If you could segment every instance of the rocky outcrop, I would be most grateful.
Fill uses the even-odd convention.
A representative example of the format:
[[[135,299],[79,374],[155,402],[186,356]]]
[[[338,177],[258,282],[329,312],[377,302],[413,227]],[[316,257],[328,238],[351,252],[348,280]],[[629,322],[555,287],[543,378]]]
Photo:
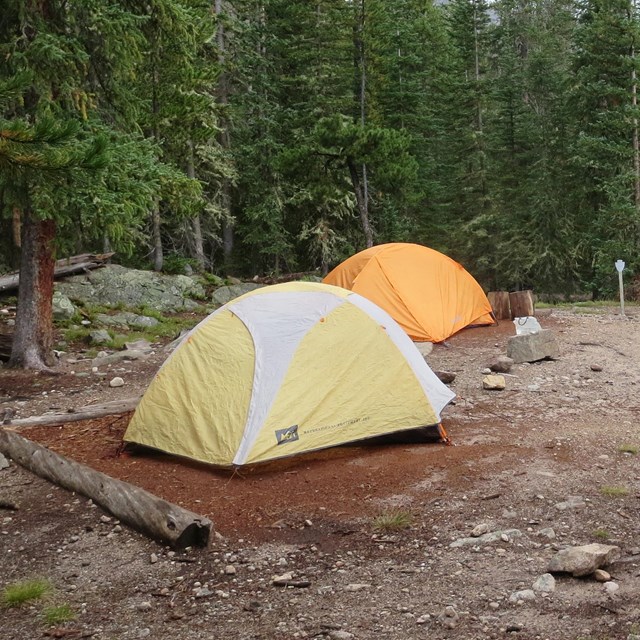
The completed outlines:
[[[149,271],[130,269],[117,265],[109,265],[101,269],[79,276],[74,276],[56,285],[57,291],[72,300],[83,301],[110,306],[123,305],[129,307],[144,305],[159,311],[171,311],[190,310],[199,306],[192,298],[204,298],[205,289],[194,278],[182,275],[172,276]]]

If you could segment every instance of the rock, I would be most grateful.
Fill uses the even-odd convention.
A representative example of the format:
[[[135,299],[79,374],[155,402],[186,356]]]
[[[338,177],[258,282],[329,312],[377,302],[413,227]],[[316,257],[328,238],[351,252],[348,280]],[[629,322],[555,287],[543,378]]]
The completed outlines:
[[[124,380],[120,377],[115,377],[109,382],[109,386],[113,388],[117,387],[121,387],[125,384]]]
[[[433,348],[433,342],[414,342],[416,347],[423,357],[427,356],[432,352]]]
[[[441,624],[447,628],[451,629],[456,627],[459,622],[460,615],[457,611],[454,606],[448,604],[440,614],[438,618]]]
[[[435,375],[439,378],[442,383],[448,384],[452,383],[456,379],[456,374],[452,372],[442,371],[438,371],[434,370]]]
[[[549,573],[545,573],[538,577],[532,586],[533,592],[550,593],[555,592],[555,579],[553,575]]]
[[[142,329],[156,327],[160,322],[155,318],[148,316],[139,315],[131,312],[122,312],[114,315],[98,314],[95,319],[102,324],[108,326],[113,326],[123,328],[135,328]]]
[[[194,589],[194,594],[195,598],[203,598],[212,595],[213,592],[205,586],[206,587],[201,587]]]
[[[514,363],[513,359],[507,356],[501,355],[494,359],[488,366],[491,371],[499,373],[508,373],[511,369]]]
[[[506,530],[495,531],[476,537],[462,538],[450,543],[449,547],[454,548],[460,547],[486,544],[502,540],[504,535],[508,540],[522,536],[522,532],[517,529],[508,529]]]
[[[483,379],[483,389],[488,390],[504,390],[506,385],[504,376],[500,375],[486,375]]]
[[[109,354],[102,357],[97,357],[92,361],[92,365],[96,367],[104,366],[123,361],[144,360],[148,358],[148,354],[142,351],[124,350]]]
[[[89,301],[93,304],[100,304],[114,306],[121,304],[130,307],[145,305],[158,311],[167,311],[188,310],[198,306],[190,297],[203,298],[206,292],[197,279],[182,275],[173,276],[161,274],[151,271],[128,269],[119,265],[107,265],[100,269],[93,270],[86,274],[70,277],[57,285],[59,291],[73,300]]]
[[[108,331],[104,329],[94,330],[89,333],[90,342],[93,344],[103,344],[110,343],[112,339]]]
[[[536,596],[535,597],[535,592],[531,589],[526,589],[524,590],[516,591],[510,595],[509,600],[510,603],[516,603],[520,601],[527,601],[534,600]]]
[[[597,364],[591,364],[590,367],[591,371],[598,372],[599,372],[603,371],[603,367],[601,365]]]
[[[59,291],[55,290],[53,294],[52,301],[52,311],[54,320],[67,320],[72,318],[76,313],[76,308],[68,297],[64,295]]]
[[[144,601],[138,605],[137,609],[142,612],[151,610],[152,606],[151,602],[147,601]]]
[[[148,353],[152,350],[151,343],[144,339],[140,339],[130,342],[125,342],[124,346],[125,350],[134,352],[139,353]]]
[[[3,470],[9,468],[10,464],[6,457],[1,453],[0,454],[0,470]]]
[[[481,373],[484,375],[491,375],[492,373],[491,369],[487,367],[486,367],[482,369]]]
[[[592,544],[564,549],[558,552],[549,562],[548,571],[551,573],[570,573],[575,577],[585,576],[594,573],[596,569],[606,566],[619,557],[620,549],[616,546],[593,543]]]
[[[345,587],[345,591],[350,591],[352,592],[359,591],[367,589],[371,587],[371,584],[363,583],[355,583],[353,584],[349,584]]]
[[[476,538],[481,536],[489,532],[491,527],[486,523],[482,523],[475,526],[471,532],[471,536]]]
[[[328,635],[331,640],[349,640],[354,638],[354,634],[341,630],[334,630],[329,631]]]
[[[416,619],[416,624],[420,625],[425,624],[431,620],[431,618],[430,614],[426,614],[421,616]]]
[[[533,362],[550,358],[558,358],[560,354],[558,344],[555,336],[553,332],[544,328],[537,333],[518,335],[510,337],[507,344],[507,356],[512,359],[516,363]]]
[[[233,565],[227,565],[224,570],[225,575],[236,575],[237,571],[236,567]]]
[[[611,576],[608,572],[601,569],[597,569],[594,573],[593,576],[597,582],[607,582],[611,580]]]
[[[158,558],[157,554],[153,553],[150,556],[150,563],[153,564],[154,564],[158,562]]]
[[[273,576],[272,580],[272,584],[276,584],[285,583],[289,581],[293,580],[293,573],[291,572],[287,572],[281,575]]]
[[[584,508],[587,505],[584,499],[578,496],[569,496],[566,501],[555,504],[555,508],[562,511],[565,510],[575,510]]]
[[[263,285],[252,283],[239,283],[221,287],[215,290],[212,295],[212,302],[217,305],[221,306],[241,295],[262,287]]]
[[[555,532],[553,528],[543,528],[538,532],[538,536],[543,537],[549,540],[552,540],[556,538],[556,536]]]
[[[608,595],[612,596],[620,589],[619,584],[616,583],[612,581],[609,581],[604,583],[604,589],[607,593]]]

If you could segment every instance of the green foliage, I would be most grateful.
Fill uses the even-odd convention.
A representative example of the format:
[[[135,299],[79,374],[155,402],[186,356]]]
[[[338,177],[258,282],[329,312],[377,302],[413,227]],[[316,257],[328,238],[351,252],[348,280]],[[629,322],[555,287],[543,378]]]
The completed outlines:
[[[593,531],[593,535],[596,539],[603,540],[607,540],[610,538],[610,534],[607,530],[602,528],[599,528]]]
[[[48,580],[37,578],[39,579],[28,580],[8,585],[2,592],[2,602],[9,607],[19,606],[28,602],[40,599],[52,591],[52,585]]]
[[[65,603],[66,604],[54,605],[45,607],[43,614],[44,619],[48,625],[56,625],[71,621],[75,619],[76,615],[70,605]]]
[[[413,521],[413,518],[410,512],[399,510],[394,510],[392,511],[384,512],[376,517],[373,522],[373,530],[380,532],[389,532],[402,530],[410,528]]]
[[[639,449],[638,446],[634,445],[626,444],[622,444],[618,449],[619,452],[623,453],[627,453],[633,455],[637,455]]]
[[[628,495],[629,491],[627,487],[621,486],[610,486],[606,485],[601,487],[600,491],[602,495],[610,497],[623,497]]]

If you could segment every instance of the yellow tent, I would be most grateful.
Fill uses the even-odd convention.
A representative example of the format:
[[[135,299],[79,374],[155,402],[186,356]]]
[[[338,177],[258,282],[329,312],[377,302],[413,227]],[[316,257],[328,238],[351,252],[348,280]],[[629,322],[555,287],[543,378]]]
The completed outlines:
[[[258,462],[440,422],[440,412],[455,395],[436,377],[405,333],[385,312],[363,297],[343,289],[318,283],[295,282],[258,289],[238,298],[212,313],[186,336],[154,378],[138,406],[123,439],[215,465],[239,465]]]
[[[421,245],[406,243],[390,243],[369,248],[349,258],[338,266],[325,277],[324,282],[354,291],[374,302],[389,313],[413,340],[440,342],[468,325],[495,324],[491,306],[484,292],[478,283],[461,265],[445,255]]]

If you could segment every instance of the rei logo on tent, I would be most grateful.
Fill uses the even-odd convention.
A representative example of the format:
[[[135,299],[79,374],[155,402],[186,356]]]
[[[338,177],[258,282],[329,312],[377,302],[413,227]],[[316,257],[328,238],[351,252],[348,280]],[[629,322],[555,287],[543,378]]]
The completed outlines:
[[[298,429],[298,425],[294,425],[284,429],[276,430],[275,433],[278,446],[279,445],[285,444],[299,440]]]

